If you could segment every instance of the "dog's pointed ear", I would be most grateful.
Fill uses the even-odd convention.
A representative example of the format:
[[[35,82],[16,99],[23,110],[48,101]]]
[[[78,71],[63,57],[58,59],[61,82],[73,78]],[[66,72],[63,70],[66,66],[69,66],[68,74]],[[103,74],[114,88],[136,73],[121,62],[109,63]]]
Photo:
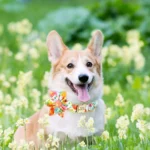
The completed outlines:
[[[100,57],[101,56],[101,52],[103,43],[103,38],[104,40],[102,32],[100,30],[96,30],[92,33],[92,37],[88,45],[88,48],[93,54],[94,55],[97,57]]]
[[[63,43],[62,39],[58,33],[54,30],[52,31],[48,34],[46,42],[48,49],[48,57],[49,61],[52,61],[50,62],[55,63],[60,57],[61,55],[62,57],[63,52],[68,49],[66,45]]]

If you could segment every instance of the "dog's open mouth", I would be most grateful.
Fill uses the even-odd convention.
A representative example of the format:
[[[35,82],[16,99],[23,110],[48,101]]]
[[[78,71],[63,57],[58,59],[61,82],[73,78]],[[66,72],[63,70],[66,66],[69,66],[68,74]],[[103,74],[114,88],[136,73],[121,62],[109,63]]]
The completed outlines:
[[[77,94],[78,98],[78,100],[85,102],[89,100],[90,100],[89,90],[93,82],[93,78],[91,82],[92,83],[86,84],[88,83],[84,84],[74,84],[67,78],[66,77],[66,82],[68,86],[72,89],[73,92]]]

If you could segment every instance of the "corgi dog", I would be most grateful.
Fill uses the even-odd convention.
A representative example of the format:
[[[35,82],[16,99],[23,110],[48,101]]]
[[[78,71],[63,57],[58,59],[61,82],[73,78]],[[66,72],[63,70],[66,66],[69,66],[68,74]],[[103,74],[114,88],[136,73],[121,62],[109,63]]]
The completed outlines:
[[[49,134],[55,135],[62,141],[67,137],[72,141],[81,139],[85,137],[95,135],[99,135],[103,132],[104,128],[105,121],[104,117],[105,111],[105,105],[102,99],[103,87],[102,64],[102,55],[103,35],[100,30],[95,30],[92,35],[92,37],[86,49],[82,50],[70,50],[63,42],[61,37],[56,31],[52,31],[48,34],[47,39],[48,54],[48,58],[51,62],[52,66],[50,73],[48,86],[50,94],[50,100],[48,105],[44,105],[41,110],[29,118],[30,122],[29,124],[26,124],[26,131],[23,126],[18,128],[14,136],[14,140],[19,143],[21,139],[25,139],[27,141],[34,141],[37,149],[40,144],[40,142],[37,137],[37,133],[40,128],[40,126],[38,122],[39,118],[43,118],[45,114],[49,114],[49,124],[44,128],[45,136]],[[78,127],[78,122],[81,116],[86,116],[86,118],[92,117],[94,121],[94,131],[90,133],[85,129]]]

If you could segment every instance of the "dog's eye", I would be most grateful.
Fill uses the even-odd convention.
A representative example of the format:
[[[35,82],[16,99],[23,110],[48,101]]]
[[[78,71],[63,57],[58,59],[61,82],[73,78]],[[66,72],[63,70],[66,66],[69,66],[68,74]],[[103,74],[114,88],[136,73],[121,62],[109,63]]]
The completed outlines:
[[[93,64],[91,62],[87,62],[86,65],[88,67],[92,67]]]
[[[74,65],[71,63],[70,62],[67,66],[67,68],[72,69],[70,68],[74,68]]]

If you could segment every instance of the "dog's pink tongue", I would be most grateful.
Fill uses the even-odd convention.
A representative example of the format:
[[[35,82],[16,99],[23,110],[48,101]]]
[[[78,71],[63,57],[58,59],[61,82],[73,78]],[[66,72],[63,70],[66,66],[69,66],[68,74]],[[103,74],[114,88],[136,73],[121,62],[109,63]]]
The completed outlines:
[[[75,87],[78,93],[78,100],[83,101],[81,102],[85,102],[89,100],[90,100],[90,96],[88,90],[88,85],[83,86],[83,87],[76,85]]]

